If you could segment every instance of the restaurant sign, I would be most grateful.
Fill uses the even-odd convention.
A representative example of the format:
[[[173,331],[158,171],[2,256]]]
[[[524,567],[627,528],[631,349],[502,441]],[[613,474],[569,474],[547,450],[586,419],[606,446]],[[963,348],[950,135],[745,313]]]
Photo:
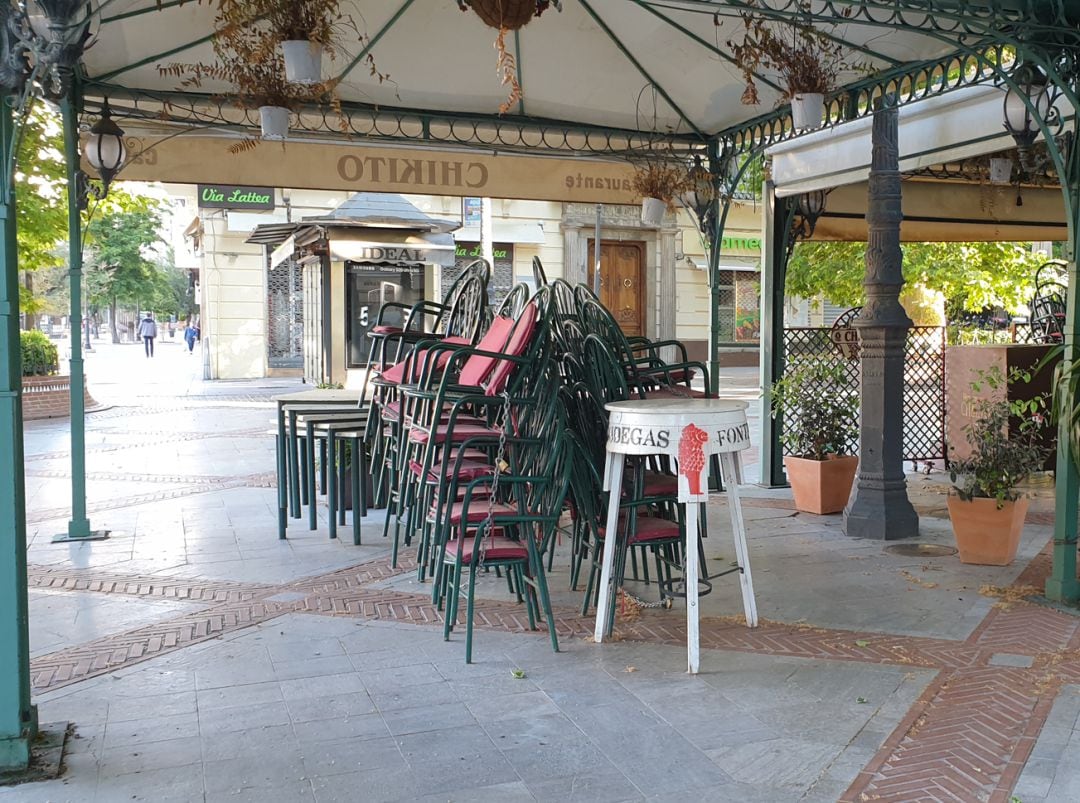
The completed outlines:
[[[275,190],[270,188],[228,185],[216,185],[198,184],[198,204],[199,208],[242,210],[254,211],[259,210],[275,210]]]

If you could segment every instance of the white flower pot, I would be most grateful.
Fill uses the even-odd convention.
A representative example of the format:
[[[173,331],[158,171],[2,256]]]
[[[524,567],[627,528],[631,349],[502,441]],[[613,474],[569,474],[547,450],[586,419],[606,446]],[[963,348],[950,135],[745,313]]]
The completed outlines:
[[[286,80],[290,83],[309,85],[320,83],[322,79],[322,57],[324,49],[320,43],[303,40],[291,40],[281,42],[286,76]]]
[[[263,106],[259,108],[261,128],[261,137],[265,140],[284,140],[288,136],[290,111],[286,108],[275,106]]]
[[[1013,165],[1012,159],[1007,158],[1000,158],[996,157],[989,160],[989,179],[991,184],[998,185],[1008,185],[1011,180]]]
[[[793,127],[797,130],[810,130],[820,128],[823,122],[824,114],[824,95],[820,93],[801,93],[792,95],[791,104]]]
[[[641,219],[643,224],[649,226],[660,226],[667,209],[667,204],[662,200],[645,196],[642,200],[642,208]]]

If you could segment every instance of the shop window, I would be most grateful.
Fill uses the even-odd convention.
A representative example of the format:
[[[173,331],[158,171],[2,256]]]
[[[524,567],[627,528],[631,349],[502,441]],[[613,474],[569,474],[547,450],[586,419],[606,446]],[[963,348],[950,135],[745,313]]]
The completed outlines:
[[[414,304],[424,299],[424,270],[422,265],[408,266],[390,266],[346,261],[346,333],[348,364],[350,368],[366,366],[370,342],[366,335],[374,325],[383,304],[390,302],[401,304],[403,308],[390,308],[383,317],[383,324],[390,326],[403,326],[405,313]]]

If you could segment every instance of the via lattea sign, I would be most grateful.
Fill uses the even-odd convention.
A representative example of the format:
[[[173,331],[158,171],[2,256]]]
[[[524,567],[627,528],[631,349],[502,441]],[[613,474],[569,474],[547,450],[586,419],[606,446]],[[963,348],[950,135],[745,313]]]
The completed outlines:
[[[229,185],[218,185],[198,184],[198,206],[202,208],[258,211],[271,210],[275,209],[275,192],[274,188]]]

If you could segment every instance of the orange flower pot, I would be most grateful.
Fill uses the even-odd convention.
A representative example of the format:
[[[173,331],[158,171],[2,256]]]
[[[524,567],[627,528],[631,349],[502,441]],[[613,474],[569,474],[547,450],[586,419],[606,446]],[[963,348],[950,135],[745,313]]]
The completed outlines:
[[[1015,557],[1029,504],[1028,499],[1022,498],[1012,502],[1005,502],[1003,507],[998,509],[996,499],[976,498],[966,502],[951,493],[947,500],[948,508],[961,562],[970,564],[1002,566],[1009,565]]]
[[[823,461],[789,456],[784,458],[785,471],[792,488],[796,508],[801,511],[821,515],[842,512],[849,498],[858,464],[857,456],[831,456]]]

